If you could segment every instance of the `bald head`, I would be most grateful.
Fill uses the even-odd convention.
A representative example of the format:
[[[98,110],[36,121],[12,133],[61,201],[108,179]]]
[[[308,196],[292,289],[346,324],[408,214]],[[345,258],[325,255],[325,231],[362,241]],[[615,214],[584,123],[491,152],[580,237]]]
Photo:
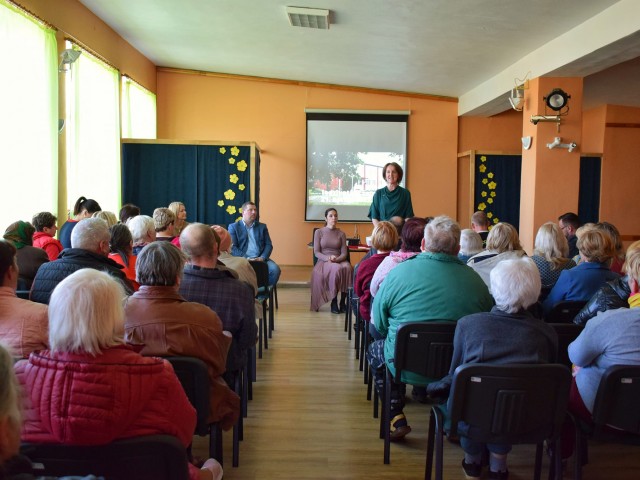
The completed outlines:
[[[216,262],[218,254],[217,245],[214,233],[209,226],[199,223],[192,223],[184,229],[180,236],[180,244],[182,249],[190,258],[192,264],[204,266],[203,263]]]

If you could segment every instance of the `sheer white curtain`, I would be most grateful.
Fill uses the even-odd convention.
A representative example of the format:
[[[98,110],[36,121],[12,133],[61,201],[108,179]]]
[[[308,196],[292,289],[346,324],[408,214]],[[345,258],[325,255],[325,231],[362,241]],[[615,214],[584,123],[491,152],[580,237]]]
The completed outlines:
[[[2,184],[1,195],[3,206],[0,210],[0,236],[8,225],[18,220],[31,221],[32,216],[41,211],[57,212],[58,133],[57,129],[58,107],[58,91],[57,52],[55,32],[25,15],[12,5],[0,0],[0,58],[4,59],[0,80],[0,159]]]
[[[96,200],[103,209],[117,213],[121,202],[121,186],[119,108],[119,72],[84,50],[77,61],[71,65],[66,84],[67,116],[67,196],[69,205],[73,205],[78,197],[83,196]]]
[[[146,89],[125,75],[122,75],[122,106],[121,110],[122,116],[122,138],[156,139],[156,95]]]

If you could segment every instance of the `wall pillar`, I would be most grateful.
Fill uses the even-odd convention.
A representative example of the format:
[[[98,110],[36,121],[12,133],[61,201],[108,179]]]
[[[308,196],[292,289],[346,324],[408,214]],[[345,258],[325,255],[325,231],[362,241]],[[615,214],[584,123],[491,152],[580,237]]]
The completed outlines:
[[[531,255],[538,228],[545,222],[556,221],[559,215],[571,211],[577,213],[578,206],[580,155],[581,150],[583,78],[552,78],[540,77],[529,82],[529,88],[525,90],[522,133],[523,137],[532,137],[530,149],[522,151],[521,201],[520,206],[520,239],[525,250]],[[529,121],[532,115],[556,115],[554,111],[546,107],[543,98],[555,88],[560,88],[572,97],[568,101],[569,111],[566,116],[562,116],[559,128],[555,122],[533,124]],[[566,148],[548,149],[547,144],[552,143],[555,137],[561,137],[563,143],[577,143],[577,147],[570,154]]]

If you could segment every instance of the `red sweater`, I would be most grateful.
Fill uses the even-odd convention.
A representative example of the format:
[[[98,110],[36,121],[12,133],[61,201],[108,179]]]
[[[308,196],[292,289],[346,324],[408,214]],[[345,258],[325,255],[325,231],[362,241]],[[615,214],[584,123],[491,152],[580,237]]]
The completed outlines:
[[[389,256],[390,252],[385,253],[378,253],[364,260],[359,264],[355,281],[354,289],[360,300],[360,314],[362,318],[368,322],[371,316],[371,300],[370,285],[375,272],[384,259]]]

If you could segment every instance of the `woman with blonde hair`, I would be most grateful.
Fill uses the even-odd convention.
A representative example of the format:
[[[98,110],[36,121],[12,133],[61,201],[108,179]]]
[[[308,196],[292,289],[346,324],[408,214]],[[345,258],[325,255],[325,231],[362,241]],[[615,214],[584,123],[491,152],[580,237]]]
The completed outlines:
[[[473,256],[468,260],[467,265],[475,270],[490,289],[490,271],[502,260],[519,258],[526,255],[520,243],[518,233],[514,226],[505,222],[501,222],[493,226],[486,239],[486,250]]]
[[[175,216],[174,231],[176,236],[179,236],[180,234],[188,224],[190,223],[186,222],[187,214],[186,208],[183,203],[178,201],[173,201],[167,208],[173,212]]]
[[[118,223],[118,220],[116,216],[113,212],[107,211],[97,211],[99,212],[95,212],[92,216],[94,218],[100,218],[104,220],[107,224],[109,228]]]
[[[611,271],[618,273],[622,273],[623,267],[625,260],[625,253],[621,237],[618,229],[612,224],[608,222],[599,222],[595,226],[610,234],[614,243],[615,253],[610,266]]]
[[[49,305],[49,350],[32,353],[28,361],[19,362],[15,368],[26,397],[25,418],[22,440],[28,442],[91,445],[107,444],[116,440],[144,435],[165,434],[176,436],[186,448],[191,444],[196,420],[195,412],[169,363],[159,358],[143,357],[124,343],[124,291],[121,285],[108,274],[87,267],[66,277],[53,291]],[[207,460],[202,470],[190,465],[190,478],[194,480],[215,479],[221,477],[219,464]]]
[[[371,316],[371,299],[370,284],[377,268],[397,245],[398,241],[398,235],[396,227],[390,222],[386,221],[379,221],[373,231],[371,239],[372,247],[378,252],[368,258],[361,261],[357,267],[357,273],[355,279],[354,290],[360,299],[360,315],[366,323],[370,322]]]
[[[615,247],[611,236],[600,229],[592,228],[578,234],[577,246],[582,260],[577,266],[569,270],[563,270],[556,283],[543,303],[543,311],[546,316],[556,304],[562,301],[588,301],[605,282],[617,279],[620,275],[609,270],[609,263],[615,253]]]
[[[532,259],[538,268],[541,278],[543,294],[548,292],[556,283],[562,271],[576,266],[575,262],[568,258],[569,246],[566,238],[561,230],[555,222],[547,222],[540,227],[536,235]]]

